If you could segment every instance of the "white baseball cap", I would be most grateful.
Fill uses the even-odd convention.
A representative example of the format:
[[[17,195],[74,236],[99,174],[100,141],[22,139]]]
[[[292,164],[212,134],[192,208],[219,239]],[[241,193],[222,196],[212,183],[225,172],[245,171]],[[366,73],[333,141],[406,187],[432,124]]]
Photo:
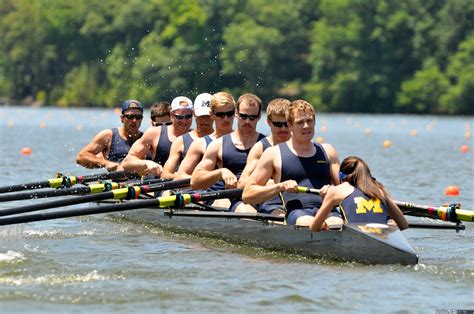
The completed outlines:
[[[193,102],[188,98],[184,96],[178,96],[172,100],[171,107],[171,112],[181,109],[186,109],[193,110]]]
[[[194,111],[196,116],[201,116],[210,115],[210,106],[212,95],[208,93],[202,93],[197,96],[194,102]]]

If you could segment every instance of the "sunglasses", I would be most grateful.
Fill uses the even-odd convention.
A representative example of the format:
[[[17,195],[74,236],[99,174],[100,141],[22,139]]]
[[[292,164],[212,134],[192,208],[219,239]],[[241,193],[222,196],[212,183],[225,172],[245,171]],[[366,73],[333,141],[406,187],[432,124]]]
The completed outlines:
[[[272,121],[270,120],[273,125],[277,128],[284,128],[282,127],[288,128],[288,123],[286,122],[282,122]]]
[[[127,114],[123,115],[126,119],[131,120],[135,119],[137,120],[141,120],[143,119],[143,115],[135,114]]]
[[[182,115],[174,114],[174,117],[178,120],[186,119],[187,120],[192,118],[192,114],[184,115]]]
[[[239,112],[238,114],[241,119],[244,120],[250,119],[252,121],[256,120],[259,116],[260,115],[249,115],[242,113]]]
[[[153,124],[152,122],[153,126],[161,126],[165,125],[167,126],[172,125],[172,122],[153,122]]]
[[[235,112],[235,110],[231,110],[233,111],[221,112],[213,112],[213,114],[220,118],[224,118],[225,116],[230,117],[234,116]]]

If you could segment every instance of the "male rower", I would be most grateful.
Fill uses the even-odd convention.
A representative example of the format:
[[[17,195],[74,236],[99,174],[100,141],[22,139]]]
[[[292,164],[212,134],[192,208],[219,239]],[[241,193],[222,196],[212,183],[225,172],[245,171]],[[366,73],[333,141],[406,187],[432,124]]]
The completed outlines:
[[[169,156],[171,144],[178,137],[189,131],[192,122],[193,112],[193,103],[188,97],[180,96],[173,99],[171,106],[171,119],[172,125],[169,126],[163,125],[159,127],[152,127],[145,131],[142,137],[136,141],[123,161],[122,165],[125,170],[138,173],[142,175],[148,175],[161,176],[162,168]],[[148,160],[146,156],[150,156],[152,160]]]
[[[151,125],[157,127],[157,126],[166,125],[171,125],[170,109],[170,105],[168,102],[164,101],[159,101],[161,102],[153,103],[150,109]]]
[[[138,100],[128,100],[122,103],[121,110],[121,114],[120,118],[123,125],[117,128],[102,130],[93,138],[91,142],[81,149],[77,155],[76,160],[77,164],[89,168],[99,168],[103,167],[110,171],[119,171],[124,169],[119,163],[125,158],[134,142],[138,140],[143,134],[139,129],[143,118],[143,106]]]
[[[193,172],[197,165],[203,157],[207,147],[214,140],[232,132],[233,123],[235,114],[236,106],[235,101],[232,95],[225,92],[218,92],[211,97],[210,114],[215,123],[215,131],[211,134],[195,140],[191,145],[186,155],[180,165],[178,170],[175,175],[174,179],[182,179],[191,178]]]
[[[220,180],[224,181],[225,188],[236,188],[241,173],[245,167],[249,151],[256,142],[265,137],[256,131],[256,127],[261,115],[261,100],[255,95],[247,93],[239,97],[237,101],[237,130],[214,141],[208,146],[203,158],[194,171],[191,178],[191,187],[194,189],[206,189]],[[239,199],[234,199],[229,207],[229,211],[242,212],[256,212],[256,210],[251,204],[245,204]]]
[[[291,135],[287,120],[288,110],[291,102],[288,99],[278,98],[269,102],[266,110],[267,122],[270,127],[271,135],[262,139],[254,145],[250,151],[247,159],[247,163],[240,177],[238,185],[239,188],[244,188],[249,179],[251,174],[255,171],[258,161],[266,149],[284,142],[288,141]],[[278,195],[257,206],[257,211],[261,213],[284,216],[283,206],[281,200]],[[269,183],[274,183],[271,179]]]
[[[339,169],[339,161],[337,153],[333,146],[327,143],[319,144],[313,142],[315,126],[315,112],[311,104],[303,100],[296,100],[291,103],[288,113],[287,121],[291,132],[291,140],[266,149],[257,164],[256,168],[245,187],[243,194],[243,201],[247,203],[261,203],[281,193],[285,206],[287,224],[308,226],[312,221],[316,212],[323,202],[321,196],[309,194],[296,194],[298,185],[320,189],[327,184],[339,185],[338,173]],[[269,179],[274,179],[274,184],[267,184]],[[343,221],[335,218],[339,222]]]
[[[168,178],[172,179],[175,177],[175,173],[178,169],[180,163],[186,155],[192,142],[198,138],[201,138],[214,132],[213,125],[213,121],[210,115],[210,104],[212,95],[208,93],[202,93],[195,98],[194,105],[194,115],[196,123],[196,129],[193,130],[180,136],[172,143],[169,156],[163,168],[162,178]]]

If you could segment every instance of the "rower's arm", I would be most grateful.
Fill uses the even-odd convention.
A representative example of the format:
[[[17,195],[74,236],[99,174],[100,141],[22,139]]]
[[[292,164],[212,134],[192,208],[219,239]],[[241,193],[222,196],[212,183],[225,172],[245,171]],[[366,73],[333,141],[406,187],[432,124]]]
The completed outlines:
[[[151,155],[154,140],[157,144],[159,140],[159,134],[161,127],[154,127],[148,129],[143,135],[143,136],[134,143],[130,149],[128,154],[122,162],[122,165],[125,170],[128,171],[137,173],[141,175],[146,175],[151,174],[156,176],[160,176],[162,171],[162,166],[151,160],[146,160],[147,153]]]
[[[219,151],[222,146],[222,139],[219,139],[212,142],[208,147],[204,154],[203,158],[196,167],[191,177],[191,185],[192,189],[206,189],[219,180],[222,179],[222,175],[223,171],[228,169],[222,168],[215,169],[217,164],[218,157]]]
[[[338,155],[335,149],[332,145],[325,143],[323,143],[324,150],[325,150],[329,160],[331,182],[334,186],[340,184],[339,177],[340,162],[339,159]]]
[[[87,168],[99,168],[104,167],[108,170],[116,171],[124,169],[118,163],[111,161],[106,158],[106,155],[110,148],[112,137],[112,130],[103,130],[96,135],[91,142],[81,149],[76,158],[76,162],[80,165]]]
[[[408,222],[399,208],[391,198],[390,196],[386,195],[386,202],[388,206],[388,212],[390,216],[396,223],[400,230],[403,230],[408,228],[409,226]]]
[[[278,147],[271,147],[264,152],[259,160],[244,189],[242,196],[243,202],[249,204],[260,204],[276,195],[280,192],[285,190],[284,186],[284,182],[282,183],[267,184],[268,180],[273,177],[275,169],[275,152],[277,152]]]
[[[168,179],[166,178],[173,179],[175,176],[175,172],[177,171],[182,154],[184,147],[184,145],[183,136],[179,136],[172,144],[170,149],[170,153],[168,159],[163,167],[163,172],[161,176],[161,178],[163,178]]]
[[[315,216],[311,222],[309,226],[310,230],[314,231],[318,231],[322,230],[324,225],[325,221],[332,209],[340,203],[344,197],[340,197],[342,186],[333,186],[328,189],[321,206],[318,210]]]
[[[263,151],[263,145],[261,142],[257,142],[252,148],[250,151],[248,156],[246,165],[239,179],[238,184],[238,188],[244,188],[246,184],[249,180],[251,175],[255,169],[257,165],[259,159],[262,155]]]
[[[205,147],[205,140],[201,138],[194,140],[190,146],[186,155],[182,161],[175,175],[175,179],[178,180],[191,178],[193,172],[196,167],[201,160],[203,156],[205,150],[204,145]]]

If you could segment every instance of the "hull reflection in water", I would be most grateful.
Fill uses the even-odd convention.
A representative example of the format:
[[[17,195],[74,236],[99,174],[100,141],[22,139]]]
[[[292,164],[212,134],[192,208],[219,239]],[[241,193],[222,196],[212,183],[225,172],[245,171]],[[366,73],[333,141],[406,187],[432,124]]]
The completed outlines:
[[[418,263],[418,255],[397,227],[377,224],[347,224],[340,230],[312,232],[305,228],[276,224],[266,220],[262,221],[238,218],[227,218],[233,213],[219,212],[180,210],[176,210],[171,217],[164,214],[170,210],[160,209],[140,209],[131,211],[121,212],[122,215],[134,221],[157,224],[175,230],[206,236],[216,236],[228,242],[239,243],[313,257],[324,258],[346,261],[353,261],[371,264],[392,264],[413,265]]]

